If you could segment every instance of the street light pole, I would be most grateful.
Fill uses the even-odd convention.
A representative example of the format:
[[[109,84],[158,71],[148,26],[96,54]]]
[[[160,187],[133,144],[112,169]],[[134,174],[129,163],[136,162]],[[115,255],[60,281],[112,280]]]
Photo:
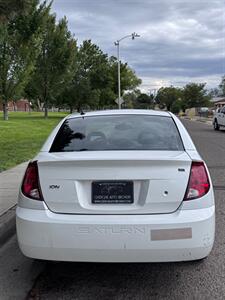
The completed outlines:
[[[121,109],[121,88],[120,73],[120,49],[119,47],[120,45],[118,41],[117,46],[117,53],[118,69],[118,108]]]
[[[117,48],[117,54],[118,70],[118,109],[121,109],[121,86],[120,69],[120,42],[125,39],[131,37],[133,41],[136,37],[140,37],[140,35],[138,35],[138,34],[134,32],[135,33],[133,33],[129,35],[127,35],[118,40],[114,43]]]

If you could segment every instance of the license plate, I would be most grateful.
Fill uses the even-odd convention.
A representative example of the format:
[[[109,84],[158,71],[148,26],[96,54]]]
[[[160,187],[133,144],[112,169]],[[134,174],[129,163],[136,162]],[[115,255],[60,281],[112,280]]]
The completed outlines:
[[[92,203],[95,204],[131,204],[134,202],[133,193],[133,182],[131,181],[94,181],[96,182],[92,182]]]

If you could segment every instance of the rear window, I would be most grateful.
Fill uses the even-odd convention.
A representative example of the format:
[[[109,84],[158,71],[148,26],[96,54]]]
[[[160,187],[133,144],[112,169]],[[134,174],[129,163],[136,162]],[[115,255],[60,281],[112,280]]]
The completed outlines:
[[[123,150],[167,150],[174,151],[183,150],[183,145],[177,128],[172,118],[170,117],[139,115],[108,115],[106,116],[86,116],[68,119],[64,122],[55,138],[50,150],[50,152],[92,151]]]

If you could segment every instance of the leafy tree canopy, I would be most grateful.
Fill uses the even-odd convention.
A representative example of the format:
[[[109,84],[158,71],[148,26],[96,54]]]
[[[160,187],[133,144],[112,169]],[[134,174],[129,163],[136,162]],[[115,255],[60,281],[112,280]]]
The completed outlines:
[[[182,97],[183,105],[183,106],[187,108],[196,107],[201,107],[208,106],[209,104],[209,97],[206,89],[205,88],[206,83],[199,83],[201,84],[193,83],[188,83],[183,89]]]
[[[116,105],[114,101],[117,97],[117,86],[118,82],[117,75],[117,62],[116,58],[112,57],[109,58],[99,47],[91,42],[91,40],[86,40],[79,47],[72,79],[63,93],[60,97],[61,98],[60,102],[64,101],[69,106],[71,111],[75,108],[79,111],[83,108],[91,108],[93,109],[107,107],[112,107]],[[133,71],[129,68],[127,64],[121,64],[121,80],[122,92],[128,89],[132,89],[137,86],[140,82]]]
[[[37,8],[37,1],[29,1],[29,6],[27,6],[23,13],[15,13],[10,15],[10,19],[6,14],[6,18],[0,22],[0,99],[3,103],[4,119],[8,120],[7,104],[10,99],[16,99],[21,96],[21,94],[33,70],[36,59],[40,49],[41,37],[41,29],[44,18],[49,9],[44,3]],[[4,8],[1,1],[1,13],[3,16]],[[22,11],[23,6],[21,6]]]
[[[178,88],[171,86],[169,87],[164,87],[160,88],[156,96],[156,102],[163,108],[165,107],[169,112],[171,109],[172,104],[178,100],[182,95],[182,91]]]
[[[141,93],[136,99],[136,101],[134,103],[134,107],[137,108],[146,109],[153,108],[154,104],[153,102],[153,98],[145,93]]]
[[[35,4],[35,6],[37,6],[39,2],[38,0],[0,0],[0,22],[6,22],[15,17],[15,15],[18,15],[23,14],[29,12],[31,7]]]
[[[28,98],[37,100],[45,107],[45,118],[48,114],[48,107],[54,103],[58,95],[67,87],[67,83],[72,76],[72,72],[75,66],[75,60],[77,49],[76,42],[73,38],[67,27],[67,22],[66,18],[61,19],[56,25],[56,16],[49,14],[46,20],[46,23],[43,29],[42,36],[41,50],[36,61],[35,70],[27,87],[26,88],[26,94]]]
[[[120,62],[120,67],[121,87],[121,94],[123,97],[124,92],[129,90],[133,90],[138,87],[141,83],[142,82],[140,78],[138,78],[134,71],[129,67],[127,63],[124,63]],[[117,58],[113,56],[111,57],[110,57],[109,61],[113,78],[113,90],[116,95],[118,95],[118,69]]]
[[[220,94],[219,92],[220,96],[221,96],[225,97],[225,75],[224,75],[221,80],[220,84],[219,85],[219,90]]]

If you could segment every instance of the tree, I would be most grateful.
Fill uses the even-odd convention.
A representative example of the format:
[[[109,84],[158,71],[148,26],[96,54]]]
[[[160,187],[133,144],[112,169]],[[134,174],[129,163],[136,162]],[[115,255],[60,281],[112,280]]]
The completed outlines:
[[[115,98],[116,97],[112,89],[113,80],[112,75],[110,71],[110,66],[107,54],[103,53],[101,49],[96,45],[91,42],[91,39],[83,42],[79,50],[78,61],[81,62],[80,67],[81,65],[80,71],[82,71],[82,74],[86,79],[89,83],[90,93],[89,99],[83,97],[83,99],[79,98],[82,104],[88,104],[91,108],[96,107],[102,107],[106,105],[110,105]]]
[[[225,74],[222,78],[220,83],[219,86],[220,95],[223,97],[225,96]]]
[[[140,78],[138,78],[134,71],[129,67],[127,63],[124,63],[120,62],[120,68],[121,88],[121,93],[122,97],[124,93],[126,91],[131,91],[137,88],[141,83],[142,82]],[[118,67],[117,58],[113,56],[109,58],[109,62],[111,67],[111,71],[113,79],[113,90],[116,95],[118,95]]]
[[[49,13],[42,34],[43,41],[42,39],[41,49],[35,65],[35,71],[32,76],[26,89],[26,94],[28,98],[33,99],[40,102],[44,108],[44,115],[46,119],[48,116],[48,107],[54,103],[58,95],[64,90],[72,76],[72,71],[74,67],[75,63],[77,48],[76,42],[73,38],[67,27],[67,22],[66,18],[61,19],[56,25],[56,16]]]
[[[182,91],[178,88],[171,86],[169,87],[163,87],[158,90],[156,97],[156,101],[160,106],[162,108],[166,107],[167,110],[170,111],[173,104],[174,103],[181,97],[182,93]]]
[[[177,99],[176,101],[172,103],[171,108],[171,112],[175,114],[178,114],[182,108],[182,103],[180,99]]]
[[[17,15],[21,14],[29,9],[32,5],[34,1],[32,0],[0,0],[0,22],[6,22],[13,18],[16,14]]]
[[[127,93],[124,93],[123,99],[125,102],[124,106],[127,108],[132,108],[136,105],[135,104],[137,98],[141,93],[142,92],[138,89],[134,89],[134,90],[126,92]]]
[[[152,97],[144,93],[141,93],[136,99],[134,103],[134,107],[136,108],[145,109],[153,108],[153,101]]]
[[[182,95],[183,109],[185,108],[200,107],[208,106],[209,104],[209,94],[208,96],[207,91],[205,88],[206,83],[199,83],[201,84],[193,83],[188,83],[183,89]]]
[[[38,1],[34,0],[29,2],[29,6],[20,13],[9,13],[7,16],[7,10],[5,7],[6,14],[3,16],[4,9],[3,2],[0,3],[1,14],[0,31],[0,101],[2,101],[3,107],[3,114],[4,120],[8,120],[8,113],[7,108],[9,99],[17,99],[21,94],[34,68],[34,64],[39,51],[40,39],[40,30],[43,19],[49,7],[46,7],[45,2],[37,8]],[[26,1],[20,1],[21,3]]]
[[[71,112],[75,108],[79,111],[85,108],[91,108],[102,107],[106,105],[110,105],[111,103],[116,97],[112,89],[113,79],[111,73],[110,66],[107,55],[103,53],[101,49],[96,45],[91,42],[91,40],[85,40],[80,46],[77,54],[75,66],[73,70],[73,75],[70,82],[60,97],[63,102],[69,106]]]
[[[210,98],[217,97],[219,97],[221,94],[221,92],[219,88],[212,88],[211,90],[210,88],[209,94]]]

